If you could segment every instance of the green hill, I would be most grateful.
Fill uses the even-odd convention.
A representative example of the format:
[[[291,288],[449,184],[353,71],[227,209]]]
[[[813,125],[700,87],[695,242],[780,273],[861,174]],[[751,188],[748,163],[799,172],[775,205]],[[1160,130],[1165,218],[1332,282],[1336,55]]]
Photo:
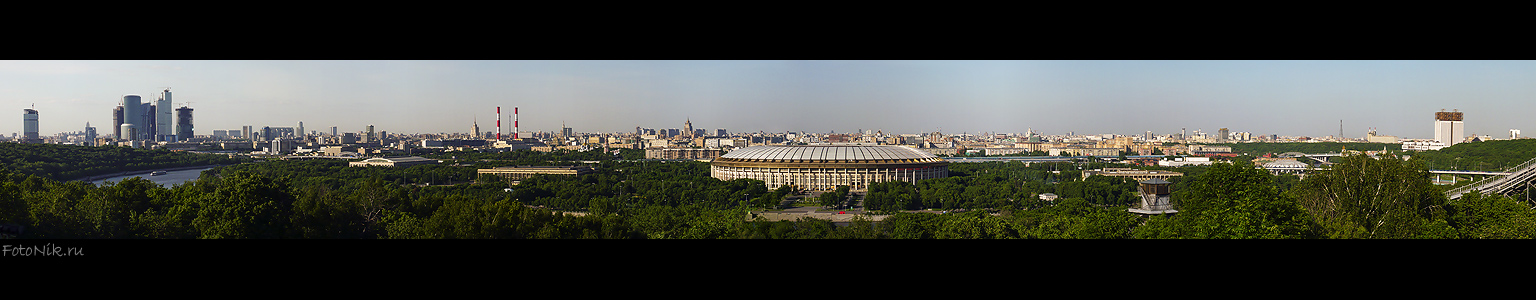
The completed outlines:
[[[1433,151],[1420,151],[1407,153],[1412,157],[1423,160],[1431,169],[1448,170],[1452,169],[1478,171],[1497,171],[1518,165],[1536,156],[1536,139],[1522,139],[1518,140],[1500,140],[1463,143]]]

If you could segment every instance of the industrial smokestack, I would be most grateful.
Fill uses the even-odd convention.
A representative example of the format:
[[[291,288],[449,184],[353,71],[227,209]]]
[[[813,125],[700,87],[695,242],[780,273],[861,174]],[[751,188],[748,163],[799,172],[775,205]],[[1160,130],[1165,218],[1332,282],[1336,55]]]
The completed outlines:
[[[496,109],[496,113],[497,117],[496,125],[497,131],[496,136],[496,140],[501,140],[501,132],[502,132],[500,128],[501,122],[500,124],[501,117],[500,112],[500,108],[499,105]]]
[[[513,138],[516,139],[520,139],[519,134],[519,127],[518,120],[519,122],[518,112],[518,108],[514,106],[514,127]]]

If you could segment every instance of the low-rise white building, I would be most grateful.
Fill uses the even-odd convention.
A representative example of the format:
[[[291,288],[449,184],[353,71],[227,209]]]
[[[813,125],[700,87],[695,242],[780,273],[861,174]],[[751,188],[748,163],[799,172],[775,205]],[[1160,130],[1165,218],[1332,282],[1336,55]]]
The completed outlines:
[[[1438,150],[1446,147],[1446,144],[1435,140],[1412,139],[1410,140],[1403,140],[1402,145],[1402,149],[1408,151],[1419,151]]]
[[[1209,157],[1182,157],[1171,160],[1164,160],[1158,161],[1158,166],[1169,167],[1176,167],[1192,165],[1210,165],[1213,163]]]

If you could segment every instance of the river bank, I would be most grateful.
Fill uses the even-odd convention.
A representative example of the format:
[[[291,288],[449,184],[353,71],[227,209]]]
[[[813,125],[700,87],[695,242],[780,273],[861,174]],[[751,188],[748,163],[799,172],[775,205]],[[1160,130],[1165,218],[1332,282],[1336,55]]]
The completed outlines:
[[[175,171],[196,169],[213,168],[225,166],[230,164],[221,164],[219,165],[212,165],[194,166],[182,167],[168,168],[148,170],[128,171],[109,174],[93,176],[83,178],[68,180],[71,181],[77,181],[92,182],[110,178],[134,175],[148,174],[157,171]]]

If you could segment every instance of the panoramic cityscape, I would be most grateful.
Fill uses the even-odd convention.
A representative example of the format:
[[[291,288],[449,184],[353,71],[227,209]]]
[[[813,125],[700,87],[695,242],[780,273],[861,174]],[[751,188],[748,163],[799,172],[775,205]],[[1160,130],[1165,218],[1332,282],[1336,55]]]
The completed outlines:
[[[1528,188],[1536,174],[1536,143],[1519,131],[1536,123],[1521,113],[1534,110],[1536,62],[1512,61],[3,61],[0,66],[5,102],[22,106],[21,119],[0,125],[0,165],[9,176],[0,213],[0,238],[606,238],[610,239],[701,238],[944,239],[1079,238],[1529,238],[1536,233],[1536,217]],[[465,227],[462,220],[482,212],[509,219]],[[1254,217],[1268,223],[1222,223]]]

